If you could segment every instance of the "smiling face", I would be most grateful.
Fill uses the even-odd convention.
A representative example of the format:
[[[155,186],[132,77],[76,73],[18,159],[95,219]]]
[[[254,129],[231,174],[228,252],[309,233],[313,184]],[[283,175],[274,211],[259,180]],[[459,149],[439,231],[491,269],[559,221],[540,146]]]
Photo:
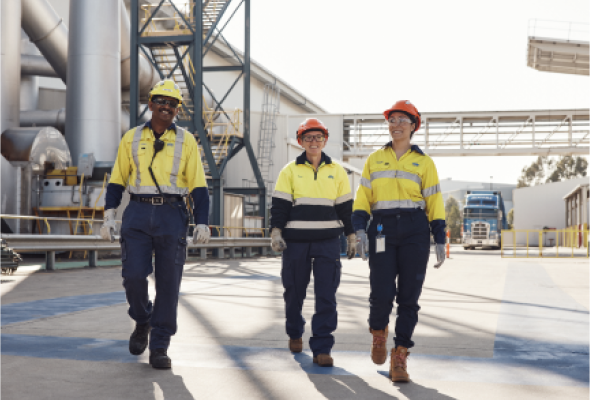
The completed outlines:
[[[402,112],[394,111],[389,116],[388,125],[389,131],[393,141],[400,141],[398,142],[410,141],[411,134],[415,128],[415,124],[411,122],[409,118],[406,114]],[[393,123],[389,121],[394,121]],[[410,123],[406,122],[410,121]]]
[[[148,102],[149,109],[152,113],[152,120],[164,124],[171,124],[178,113],[178,108],[173,107],[168,104],[162,104],[164,105],[157,104],[152,101]],[[159,98],[173,102],[178,103],[178,100],[171,97],[163,96],[158,96]]]
[[[322,150],[325,146],[328,139],[321,130],[312,130],[314,131],[309,131],[299,137],[298,140],[299,144],[303,147],[308,155],[313,156],[321,155]],[[321,138],[325,136],[325,140],[321,142],[317,141],[317,138]],[[313,137],[313,141],[305,141],[308,140]]]

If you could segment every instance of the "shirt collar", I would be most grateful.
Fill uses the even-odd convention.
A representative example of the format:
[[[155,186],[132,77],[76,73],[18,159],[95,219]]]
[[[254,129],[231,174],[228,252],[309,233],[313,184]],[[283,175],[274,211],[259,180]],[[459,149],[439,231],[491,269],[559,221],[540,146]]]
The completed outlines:
[[[175,123],[172,123],[164,132],[164,133],[168,130],[174,130],[176,134],[176,127]],[[146,127],[152,130],[151,119],[144,124],[144,127]]]
[[[420,149],[418,145],[411,145],[410,150],[416,152],[421,155],[425,155],[425,153]],[[387,143],[384,148],[389,147],[393,149],[391,140],[390,142]]]
[[[302,164],[306,164],[304,163],[308,162],[311,164],[307,158],[305,150],[301,155],[296,158],[296,163],[297,165]],[[323,152],[322,153],[321,159],[320,161],[320,165],[323,163],[327,164],[331,164],[332,162],[330,157]]]

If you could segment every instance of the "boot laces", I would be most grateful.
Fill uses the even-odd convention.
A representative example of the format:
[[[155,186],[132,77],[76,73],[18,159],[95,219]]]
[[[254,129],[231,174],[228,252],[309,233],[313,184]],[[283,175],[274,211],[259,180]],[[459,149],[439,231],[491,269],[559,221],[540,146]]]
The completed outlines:
[[[373,346],[376,348],[380,348],[384,347],[387,340],[387,338],[380,336],[374,335],[373,338]]]

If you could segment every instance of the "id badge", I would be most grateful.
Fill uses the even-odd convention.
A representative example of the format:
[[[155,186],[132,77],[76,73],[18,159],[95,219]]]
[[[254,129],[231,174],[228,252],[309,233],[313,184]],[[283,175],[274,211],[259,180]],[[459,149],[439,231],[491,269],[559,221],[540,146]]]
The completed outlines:
[[[377,235],[375,241],[376,239],[376,248],[375,252],[378,253],[384,252],[385,250],[385,236],[381,235]]]
[[[381,234],[382,230],[382,226],[380,223],[377,227],[378,234],[376,235],[375,242],[376,243],[375,250],[376,253],[380,253],[385,251],[385,236]]]

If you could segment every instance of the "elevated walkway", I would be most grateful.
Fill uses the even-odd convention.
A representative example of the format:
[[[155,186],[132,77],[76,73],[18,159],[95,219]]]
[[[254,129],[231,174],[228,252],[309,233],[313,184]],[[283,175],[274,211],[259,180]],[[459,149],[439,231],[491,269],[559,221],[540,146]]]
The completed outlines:
[[[417,144],[431,156],[511,156],[588,154],[590,149],[590,113],[588,109],[568,109],[561,110],[486,111],[423,113],[422,127],[414,134],[413,143]],[[390,140],[387,124],[382,114],[345,114],[343,121],[344,157],[365,157]]]

